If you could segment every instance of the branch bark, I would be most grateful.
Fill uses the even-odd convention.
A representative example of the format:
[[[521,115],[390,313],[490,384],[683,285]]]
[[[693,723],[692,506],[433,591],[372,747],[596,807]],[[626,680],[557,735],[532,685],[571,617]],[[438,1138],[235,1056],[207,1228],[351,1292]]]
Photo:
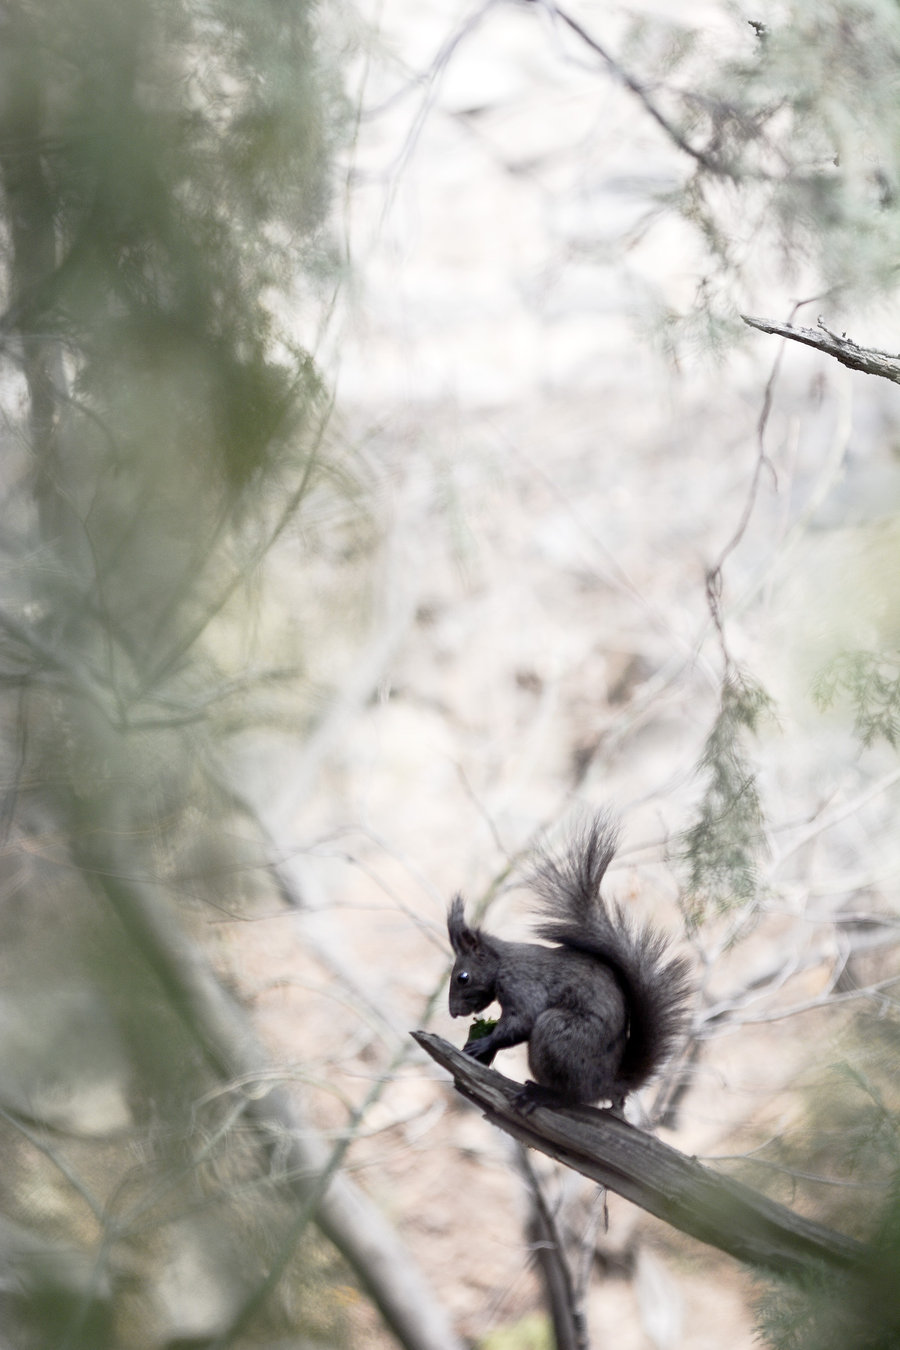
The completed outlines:
[[[867,1250],[863,1244],[789,1210],[739,1182],[718,1173],[634,1127],[607,1109],[538,1107],[525,1117],[514,1104],[521,1085],[481,1065],[430,1032],[412,1032],[420,1047],[452,1074],[458,1091],[482,1110],[488,1120],[515,1138],[591,1178],[674,1227],[753,1266],[777,1275],[801,1278],[824,1267],[845,1268],[862,1262]]]
[[[895,355],[875,349],[861,347],[846,336],[832,333],[819,318],[817,329],[798,327],[752,316],[742,315],[742,319],[747,325],[764,333],[780,336],[817,349],[832,357],[848,368],[900,383],[900,354]]]

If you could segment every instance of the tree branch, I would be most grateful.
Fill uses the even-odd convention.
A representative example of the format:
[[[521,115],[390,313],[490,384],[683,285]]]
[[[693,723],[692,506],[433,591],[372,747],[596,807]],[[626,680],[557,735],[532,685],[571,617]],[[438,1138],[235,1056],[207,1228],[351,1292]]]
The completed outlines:
[[[444,1312],[396,1232],[377,1206],[344,1174],[335,1174],[322,1195],[317,1194],[318,1180],[328,1169],[329,1149],[283,1089],[275,1085],[262,1096],[252,1095],[246,1110],[270,1148],[275,1148],[301,1207],[313,1197],[316,1224],[351,1266],[400,1343],[409,1350],[460,1350],[460,1342],[451,1329]],[[128,857],[120,854],[116,834],[86,829],[76,836],[75,858],[84,875],[95,880],[124,927],[156,973],[169,999],[197,1038],[208,1060],[225,1080],[246,1077],[267,1079],[273,1066],[247,1015],[226,991],[200,947],[182,927],[162,887],[132,876]]]
[[[431,1032],[412,1032],[419,1045],[452,1074],[458,1091],[482,1110],[488,1120],[528,1146],[537,1149],[609,1188],[672,1226],[755,1267],[783,1276],[802,1278],[824,1266],[843,1268],[862,1262],[867,1250],[863,1244],[791,1211],[737,1181],[716,1172],[636,1128],[608,1110],[540,1107],[526,1117],[514,1105],[522,1085],[480,1065]]]
[[[581,23],[551,0],[542,0],[542,7],[568,27],[588,48],[598,55],[614,75],[639,101],[647,112],[678,149],[689,156],[704,169],[715,176],[737,179],[737,170],[708,151],[692,145],[673,122],[666,116],[651,97],[646,87],[633,76]]]
[[[585,1317],[576,1291],[559,1226],[547,1202],[541,1183],[532,1166],[526,1146],[520,1144],[518,1163],[530,1196],[531,1206],[526,1229],[532,1258],[541,1276],[553,1326],[556,1350],[589,1350]]]
[[[839,336],[829,330],[819,317],[817,329],[804,328],[756,317],[741,315],[742,320],[749,326],[764,333],[781,336],[822,351],[850,369],[859,371],[900,383],[900,356],[860,346],[844,335]]]

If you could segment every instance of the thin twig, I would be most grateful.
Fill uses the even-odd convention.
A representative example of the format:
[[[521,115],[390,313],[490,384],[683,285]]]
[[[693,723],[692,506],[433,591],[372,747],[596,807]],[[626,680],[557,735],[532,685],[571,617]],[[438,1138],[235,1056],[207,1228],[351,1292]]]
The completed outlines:
[[[541,1273],[553,1324],[556,1350],[588,1350],[587,1327],[583,1308],[579,1303],[559,1225],[547,1201],[542,1184],[531,1163],[527,1148],[520,1143],[517,1154],[517,1160],[531,1199],[531,1208],[527,1228],[532,1256]]]
[[[737,168],[691,144],[673,122],[664,114],[651,97],[646,88],[575,18],[550,0],[526,0],[526,3],[536,4],[564,24],[591,50],[602,59],[608,68],[639,101],[650,116],[660,127],[677,148],[690,157],[704,169],[715,176],[735,179],[739,177]]]

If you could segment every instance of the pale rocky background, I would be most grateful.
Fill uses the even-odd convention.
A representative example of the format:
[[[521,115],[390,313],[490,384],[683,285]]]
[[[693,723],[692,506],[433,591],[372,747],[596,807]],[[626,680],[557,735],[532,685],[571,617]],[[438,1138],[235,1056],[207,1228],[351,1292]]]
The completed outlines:
[[[658,202],[691,168],[623,88],[535,6],[494,5],[447,55],[467,11],[436,0],[383,0],[357,19],[369,56],[353,67],[362,112],[344,196],[348,275],[330,325],[315,340],[338,393],[334,434],[351,447],[372,506],[374,543],[361,544],[351,525],[319,563],[321,591],[295,595],[298,534],[278,559],[285,609],[294,615],[321,698],[312,737],[273,731],[265,757],[254,739],[241,769],[308,909],[223,927],[223,954],[278,1059],[305,1082],[319,1124],[336,1128],[386,1071],[348,1165],[386,1208],[464,1334],[476,1340],[518,1323],[540,1306],[522,1235],[523,1201],[508,1142],[463,1104],[403,1036],[422,1023],[460,1044],[466,1032],[445,1013],[445,905],[457,888],[477,902],[528,843],[596,806],[612,805],[623,821],[623,846],[609,888],[681,938],[679,839],[700,793],[697,761],[716,712],[722,659],[705,598],[705,575],[735,533],[747,503],[758,453],[757,425],[778,342],[753,333],[718,361],[689,339],[673,354],[660,338],[660,311],[676,311],[689,327],[709,265],[689,228]],[[891,824],[898,779],[893,753],[858,750],[845,715],[823,716],[809,698],[809,678],[831,653],[892,629],[899,392],[798,349],[785,353],[765,442],[770,459],[746,534],[724,569],[728,647],[779,703],[754,750],[771,832],[764,911],[730,949],[722,925],[695,938],[701,1009],[738,993],[748,1001],[703,1047],[671,1141],[702,1157],[733,1156],[804,1129],[804,1086],[841,1054],[841,1011],[772,1017],[828,991],[837,946],[832,913],[895,907],[899,856]],[[731,1261],[667,1231],[613,1197],[589,1304],[594,1343],[626,1350],[752,1346],[753,1284]],[[804,290],[742,238],[756,288],[741,299],[746,311],[783,319]],[[643,5],[646,14],[704,27],[710,61],[731,33],[716,4]],[[615,50],[635,9],[578,0],[577,16]],[[521,933],[528,900],[501,884],[489,924]],[[573,1177],[555,1183],[586,1224],[594,1192]],[[892,318],[882,311],[852,336],[878,346]],[[366,1345],[388,1344],[358,1309]],[[522,1058],[508,1053],[497,1067],[521,1074]],[[440,79],[425,78],[441,52],[449,57]]]

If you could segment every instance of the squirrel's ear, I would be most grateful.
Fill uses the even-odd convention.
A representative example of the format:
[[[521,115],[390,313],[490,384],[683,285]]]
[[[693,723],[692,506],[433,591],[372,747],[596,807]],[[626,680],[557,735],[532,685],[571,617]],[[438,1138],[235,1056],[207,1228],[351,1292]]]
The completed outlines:
[[[456,895],[452,901],[448,913],[448,930],[451,946],[457,955],[461,955],[472,952],[478,945],[478,933],[467,926],[464,916],[464,903],[461,895]]]

